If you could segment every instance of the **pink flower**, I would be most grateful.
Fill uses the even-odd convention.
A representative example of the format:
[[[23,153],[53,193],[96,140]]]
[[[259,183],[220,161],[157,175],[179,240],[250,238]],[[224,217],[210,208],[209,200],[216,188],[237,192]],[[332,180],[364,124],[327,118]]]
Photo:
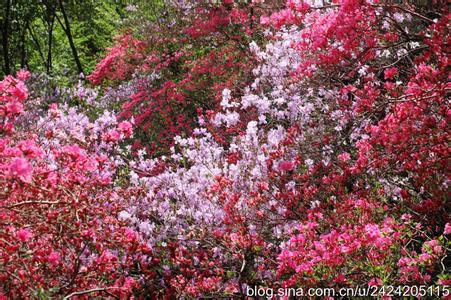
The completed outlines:
[[[393,67],[385,69],[384,73],[385,79],[393,79],[394,76],[398,73],[398,69],[396,67]]]
[[[132,277],[127,277],[125,280],[124,285],[123,283],[122,289],[126,290],[127,291],[131,290],[136,284],[135,278],[134,280]]]
[[[411,263],[411,259],[406,257],[401,257],[403,258],[400,258],[398,262],[398,266],[403,267],[409,265]]]
[[[115,142],[119,140],[120,139],[120,135],[118,131],[114,130],[111,130],[105,134],[104,139],[107,142]]]
[[[10,176],[19,178],[23,181],[28,183],[31,182],[32,168],[31,164],[25,159],[23,158],[17,158],[10,164],[9,171]]]
[[[18,114],[22,112],[23,110],[23,105],[19,102],[11,102],[9,103],[8,103],[6,107],[7,107],[7,112],[13,114]]]
[[[75,145],[65,146],[63,147],[62,151],[63,153],[68,155],[72,158],[80,161],[85,159],[85,156],[82,150],[78,145],[74,144]]]
[[[133,132],[132,128],[132,124],[131,123],[127,121],[123,121],[118,124],[118,130],[123,133],[126,137],[130,137],[131,136]]]
[[[268,25],[270,21],[270,18],[266,16],[262,16],[260,19],[260,24],[264,25]]]
[[[16,232],[16,237],[22,242],[26,242],[30,240],[33,236],[32,232],[28,229],[20,229],[20,230]]]
[[[12,78],[10,81],[10,87],[8,92],[14,97],[16,97],[18,101],[22,101],[26,99],[28,96],[28,90],[24,83],[21,81],[17,81],[16,79]]]
[[[349,161],[351,158],[350,154],[346,152],[343,153],[342,152],[339,156],[338,154],[338,159],[343,162]]]
[[[55,266],[59,264],[61,257],[59,253],[55,251],[52,251],[49,256],[48,258],[48,262],[52,265]]]
[[[396,89],[395,88],[396,86],[394,82],[393,82],[388,81],[384,83],[384,85],[385,89],[390,90]]]
[[[427,262],[427,261],[432,259],[433,258],[432,255],[431,255],[428,253],[422,253],[418,258],[419,262]]]
[[[31,74],[28,70],[22,69],[18,71],[16,75],[17,78],[24,81],[25,80],[27,80],[31,75]]]
[[[365,230],[367,235],[370,239],[375,239],[380,237],[381,235],[380,231],[378,226],[374,224],[368,224],[365,226]]]
[[[376,278],[376,277],[372,279],[371,279],[369,283],[367,284],[370,286],[381,286],[383,283],[381,279],[380,278]]]
[[[129,228],[126,228],[125,231],[125,237],[127,241],[132,241],[136,240],[137,236],[137,233],[133,230]]]
[[[49,105],[48,116],[53,118],[57,118],[59,115],[58,109],[58,105],[55,103],[53,103]]]
[[[279,163],[278,167],[280,171],[292,171],[294,168],[294,163],[290,161],[283,161]]]
[[[447,223],[445,224],[444,235],[448,235],[451,234],[451,224],[449,223]]]

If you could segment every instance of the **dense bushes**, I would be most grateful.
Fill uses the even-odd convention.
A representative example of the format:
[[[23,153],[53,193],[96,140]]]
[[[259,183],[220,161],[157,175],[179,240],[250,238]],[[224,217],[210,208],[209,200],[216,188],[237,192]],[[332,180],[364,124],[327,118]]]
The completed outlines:
[[[420,6],[345,0],[323,5],[289,0],[282,8],[277,1],[199,5],[185,1],[170,3],[157,24],[165,31],[137,30],[121,37],[89,78],[104,94],[80,85],[58,100],[90,98],[86,101],[67,101],[76,107],[52,104],[34,129],[13,125],[26,100],[25,72],[1,81],[2,138],[0,143],[1,217],[1,292],[10,297],[77,295],[156,297],[243,296],[247,286],[275,287],[333,287],[375,285],[449,285],[448,263],[450,226],[447,196],[449,180],[447,39],[448,10],[437,4],[431,12]]]

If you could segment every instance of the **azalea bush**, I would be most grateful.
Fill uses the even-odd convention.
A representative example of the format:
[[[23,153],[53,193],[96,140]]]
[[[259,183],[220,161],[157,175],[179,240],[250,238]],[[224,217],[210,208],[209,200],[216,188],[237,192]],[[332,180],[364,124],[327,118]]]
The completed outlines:
[[[246,288],[311,287],[339,288],[372,285],[426,285],[446,288],[449,284],[450,221],[448,196],[449,174],[449,84],[447,47],[449,14],[445,2],[429,7],[414,3],[401,4],[345,0],[328,3],[289,0],[282,1],[226,1],[205,4],[194,1],[167,1],[162,14],[153,24],[131,29],[121,36],[88,78],[93,87],[81,82],[50,97],[43,93],[36,97],[27,90],[29,72],[23,71],[0,82],[0,179],[2,186],[0,193],[0,292],[6,297],[198,297],[246,296]]]
[[[93,85],[124,86],[124,81],[129,81],[128,88],[133,87],[125,94],[115,94],[119,101],[110,102],[111,96],[107,96],[107,103],[121,102],[120,117],[127,119],[134,118],[136,129],[135,147],[145,147],[151,155],[167,155],[175,135],[189,136],[196,126],[198,114],[216,110],[219,106],[221,92],[225,87],[240,91],[250,79],[254,58],[248,50],[248,45],[251,40],[261,40],[264,28],[260,24],[259,19],[265,10],[252,3],[205,3],[187,2],[170,5],[162,11],[158,21],[137,29],[124,33],[88,78]]]
[[[28,74],[20,73],[17,78],[7,77],[0,83],[1,89],[3,120],[1,144],[1,216],[2,228],[0,232],[2,265],[1,272],[2,292],[11,297],[42,297],[69,293],[75,289],[87,288],[105,283],[117,285],[116,289],[129,289],[130,279],[119,269],[122,262],[110,255],[138,245],[134,232],[119,221],[114,214],[124,208],[121,203],[113,201],[121,189],[112,185],[118,167],[125,152],[117,144],[132,136],[132,128],[129,122],[117,122],[114,115],[106,113],[92,124],[87,117],[73,109],[59,109],[55,103],[51,105],[46,116],[39,120],[34,131],[24,131],[14,127],[14,118],[22,113],[23,104],[27,99],[28,91],[23,81]],[[118,273],[105,274],[110,269],[116,269]]]

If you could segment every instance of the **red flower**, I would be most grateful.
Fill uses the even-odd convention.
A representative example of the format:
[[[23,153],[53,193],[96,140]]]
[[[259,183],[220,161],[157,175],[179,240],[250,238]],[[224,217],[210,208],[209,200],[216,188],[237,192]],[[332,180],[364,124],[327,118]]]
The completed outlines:
[[[279,167],[278,165],[280,171],[291,171],[293,170],[295,165],[294,164],[293,162],[289,161],[283,161],[279,163]]]
[[[22,242],[26,242],[30,240],[33,236],[32,232],[28,229],[22,229],[18,231],[17,230],[16,237]]]
[[[385,69],[384,74],[386,80],[393,79],[394,76],[398,73],[398,69],[396,67],[393,67]]]

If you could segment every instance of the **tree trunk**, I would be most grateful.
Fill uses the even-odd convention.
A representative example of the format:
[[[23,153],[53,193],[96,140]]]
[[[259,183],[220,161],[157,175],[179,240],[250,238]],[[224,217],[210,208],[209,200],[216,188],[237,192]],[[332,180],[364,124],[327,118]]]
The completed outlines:
[[[49,22],[48,25],[48,44],[47,61],[47,65],[46,63],[47,69],[47,73],[50,75],[52,71],[52,45],[53,35],[54,21],[54,17],[55,16],[51,17]]]
[[[25,29],[28,27],[28,23],[24,28],[21,37],[21,59],[20,66],[21,64],[21,69],[23,69],[27,66],[27,62],[26,43],[26,34],[27,30]]]
[[[11,73],[9,55],[9,34],[8,30],[9,28],[10,8],[11,4],[11,0],[6,0],[6,6],[4,24],[3,22],[2,37],[3,57],[4,61],[3,70],[5,74],[5,75],[9,75]]]
[[[32,39],[36,45],[39,55],[43,63],[46,67],[47,69],[47,62],[44,57],[44,55],[41,48],[38,40],[34,34],[30,26],[28,24],[28,30]]]
[[[82,65],[79,59],[78,53],[74,43],[70,27],[70,23],[66,13],[64,7],[62,0],[59,0],[60,9],[64,19],[65,26],[64,27],[61,23],[59,19],[58,20],[60,23],[67,36],[69,43],[77,68],[79,74],[83,73],[83,70]]]

